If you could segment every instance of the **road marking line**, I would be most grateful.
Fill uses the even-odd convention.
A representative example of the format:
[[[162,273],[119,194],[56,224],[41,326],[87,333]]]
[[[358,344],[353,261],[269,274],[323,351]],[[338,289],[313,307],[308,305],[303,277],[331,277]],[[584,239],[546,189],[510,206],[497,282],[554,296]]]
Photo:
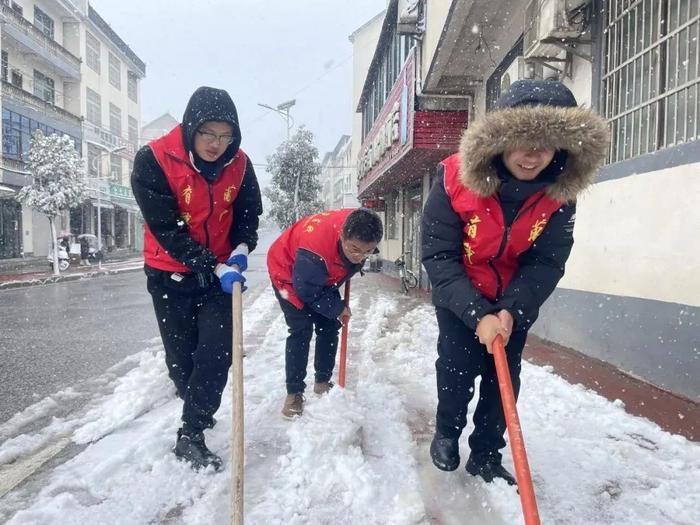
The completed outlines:
[[[71,441],[69,438],[63,438],[58,441],[42,449],[38,452],[30,456],[20,459],[9,465],[0,466],[0,499],[31,475],[39,469],[42,465],[62,451]]]

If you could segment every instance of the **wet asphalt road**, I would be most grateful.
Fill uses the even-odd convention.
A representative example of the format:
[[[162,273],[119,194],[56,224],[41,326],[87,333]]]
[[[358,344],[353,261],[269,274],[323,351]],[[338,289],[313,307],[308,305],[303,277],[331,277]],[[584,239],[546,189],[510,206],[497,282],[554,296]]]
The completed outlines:
[[[146,348],[151,340],[159,336],[150,296],[146,291],[145,276],[141,270],[120,274],[69,282],[0,291],[0,425],[16,413],[51,394],[84,380],[98,376],[123,359]],[[262,285],[268,281],[264,258],[267,247],[277,234],[272,232],[261,235],[260,248],[251,255],[247,275],[249,286]]]

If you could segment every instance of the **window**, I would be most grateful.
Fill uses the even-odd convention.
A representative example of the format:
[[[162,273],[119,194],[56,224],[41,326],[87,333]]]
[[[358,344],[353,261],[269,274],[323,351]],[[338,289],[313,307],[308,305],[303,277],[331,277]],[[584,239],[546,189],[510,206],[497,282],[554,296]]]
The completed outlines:
[[[38,7],[34,5],[34,25],[43,33],[49,38],[54,39],[54,20],[44,12]]]
[[[138,144],[138,120],[132,116],[128,116],[128,139],[136,148]]]
[[[700,135],[698,123],[698,102],[700,98],[700,67],[698,63],[700,40],[700,19],[698,2],[683,0],[637,0],[631,7],[629,1],[610,0],[603,45],[604,50],[601,110],[610,122],[612,134],[609,162],[617,162],[697,139]]]
[[[121,183],[122,179],[122,161],[121,157],[117,154],[110,154],[110,176],[112,181],[119,183]]]
[[[110,52],[109,55],[109,83],[118,89],[122,88],[121,87],[121,62],[114,54]]]
[[[372,74],[372,88],[368,91],[363,110],[363,139],[368,134],[382,109],[396,81],[413,46],[413,37],[400,35],[394,30],[388,45],[384,49],[383,54]]]
[[[121,120],[121,109],[110,102],[109,108],[110,120],[110,130],[113,135],[120,137],[122,129]]]
[[[98,126],[101,126],[101,99],[100,95],[89,88],[86,88],[86,119],[90,122]]]
[[[7,82],[8,80],[8,73],[9,69],[8,54],[6,51],[1,51],[1,75],[2,81]]]
[[[11,4],[11,9],[17,13],[18,15],[23,16],[23,7],[16,3],[17,2],[12,1]]]
[[[99,147],[89,143],[87,145],[87,164],[88,172],[91,177],[98,177],[102,172],[102,151]]]
[[[86,62],[89,67],[98,73],[100,73],[100,43],[98,39],[88,32],[86,30]]]
[[[129,71],[128,74],[128,79],[127,88],[128,96],[133,102],[138,102],[137,76]]]
[[[55,93],[54,80],[35,69],[34,72],[34,95],[51,104],[55,104]]]
[[[11,69],[11,83],[15,86],[21,89],[23,88],[23,78],[22,74],[19,70],[15,69]]]
[[[24,160],[31,144],[31,134],[38,129],[42,131],[46,136],[55,133],[61,135],[68,134],[63,131],[59,130],[30,118],[7,109],[3,109],[2,114],[2,128],[3,148],[2,152],[4,156],[18,160]],[[76,150],[80,151],[80,141],[76,136],[69,135],[75,144]]]

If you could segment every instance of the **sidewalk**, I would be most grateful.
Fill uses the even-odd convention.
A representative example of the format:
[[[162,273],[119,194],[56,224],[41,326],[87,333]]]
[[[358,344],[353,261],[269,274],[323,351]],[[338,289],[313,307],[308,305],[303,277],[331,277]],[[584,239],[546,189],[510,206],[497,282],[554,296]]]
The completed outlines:
[[[59,276],[54,276],[45,257],[28,258],[22,261],[14,260],[0,261],[0,290],[43,284],[76,280],[114,274],[129,271],[137,271],[143,269],[143,258],[141,254],[126,252],[110,258],[102,264],[102,270],[96,263],[89,266],[78,266],[72,263],[68,270],[61,272]]]
[[[628,413],[651,420],[670,433],[681,435],[692,441],[700,441],[700,406],[695,402],[659,388],[649,383],[625,373],[609,364],[572,349],[561,346],[533,335],[529,335],[523,356],[527,361],[540,366],[551,366],[557,374],[573,384],[580,384],[611,401],[620,400]],[[398,280],[383,274],[370,273],[363,278],[373,280],[371,286],[399,292]],[[430,304],[430,292],[419,290],[412,292],[412,297]],[[406,301],[407,312],[411,307],[411,301]]]

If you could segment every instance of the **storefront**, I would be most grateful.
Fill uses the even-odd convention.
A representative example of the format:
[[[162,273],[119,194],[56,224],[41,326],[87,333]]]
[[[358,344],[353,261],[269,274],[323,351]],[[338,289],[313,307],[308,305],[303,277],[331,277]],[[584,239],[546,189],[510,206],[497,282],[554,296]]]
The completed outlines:
[[[440,161],[455,151],[468,119],[468,111],[438,111],[422,108],[416,93],[416,48],[412,47],[386,98],[376,96],[377,82],[370,83],[374,70],[370,70],[360,106],[369,128],[364,137],[358,163],[358,193],[362,203],[381,209],[385,228],[385,238],[380,247],[384,261],[383,267],[391,273],[394,267],[391,263],[402,256],[408,267],[427,284],[420,262],[420,221],[424,202]],[[369,116],[375,111],[373,107],[378,102],[383,104],[373,122]],[[389,60],[394,59],[393,46],[390,42],[387,49]],[[378,72],[386,80],[386,74],[380,64]]]

